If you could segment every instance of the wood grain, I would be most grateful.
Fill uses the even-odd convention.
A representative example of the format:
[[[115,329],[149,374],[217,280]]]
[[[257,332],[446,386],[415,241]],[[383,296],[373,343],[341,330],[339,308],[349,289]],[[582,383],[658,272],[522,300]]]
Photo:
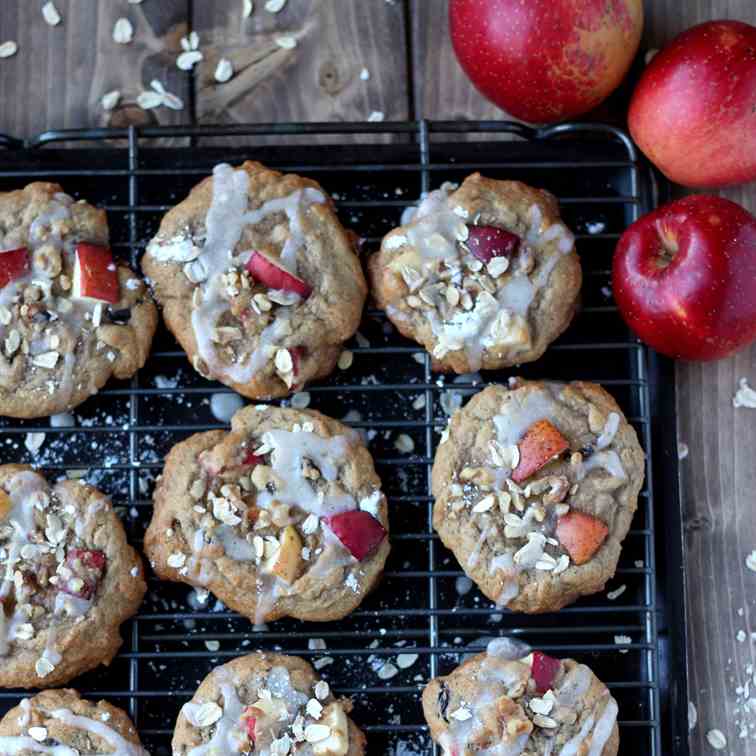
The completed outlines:
[[[193,25],[200,34],[206,58],[197,70],[197,117],[200,122],[251,122],[367,120],[372,111],[382,112],[387,120],[406,120],[409,111],[407,63],[405,52],[404,11],[401,3],[374,2],[360,3],[337,0],[292,0],[277,14],[266,13],[262,2],[257,2],[253,15],[242,22],[241,3],[195,3]],[[219,57],[230,59],[236,72],[235,78],[224,84],[215,83],[213,76]],[[281,49],[274,40],[282,34],[294,35],[298,45],[292,50]],[[364,67],[370,74],[365,81],[359,76]]]
[[[81,2],[77,0],[55,0],[63,22],[52,28],[43,21],[39,1],[5,2],[0,10],[0,40],[16,40],[19,49],[14,57],[0,60],[0,96],[4,105],[0,110],[0,131],[27,138],[47,129],[104,126],[114,117],[118,125],[136,117],[143,122],[167,124],[190,122],[190,110],[174,111],[163,107],[146,113],[135,107],[109,114],[101,108],[101,95],[112,90],[121,90],[123,104],[135,102],[138,93],[156,78],[187,103],[190,80],[174,64],[179,36],[186,31],[188,0],[162,0],[137,6],[121,2]],[[134,40],[128,45],[116,44],[111,37],[115,21],[121,16],[129,18],[135,29]]]

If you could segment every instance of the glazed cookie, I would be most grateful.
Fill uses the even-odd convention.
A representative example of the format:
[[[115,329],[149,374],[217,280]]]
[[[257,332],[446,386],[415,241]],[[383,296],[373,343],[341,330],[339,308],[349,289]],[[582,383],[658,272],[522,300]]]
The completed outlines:
[[[463,568],[488,598],[513,610],[533,613],[557,610],[582,596],[600,591],[615,572],[623,540],[629,530],[644,477],[644,456],[634,431],[611,396],[597,384],[578,382],[565,384],[512,380],[509,387],[490,385],[453,416],[437,450],[432,473],[432,488],[435,499],[433,522],[444,544],[453,551]]]
[[[111,376],[121,379],[129,378],[144,365],[157,324],[157,311],[142,281],[125,265],[115,263],[109,248],[106,214],[83,201],[74,201],[58,184],[37,182],[27,185],[24,189],[0,194],[0,270],[0,415],[22,418],[42,417],[70,410],[98,391]]]
[[[431,194],[402,218],[402,225],[384,237],[380,251],[370,258],[369,269],[373,293],[378,304],[403,335],[419,342],[432,354],[434,370],[468,373],[482,369],[497,369],[536,360],[567,327],[575,311],[581,283],[581,270],[572,234],[560,221],[556,199],[550,194],[518,182],[491,180],[474,173],[457,189],[449,182]]]
[[[389,552],[387,506],[370,456],[358,433],[315,411],[284,409],[259,405],[242,409],[233,416],[231,433],[216,431],[194,435],[171,449],[154,496],[154,516],[145,538],[145,549],[158,576],[208,589],[230,607],[258,623],[288,616],[306,620],[322,621],[342,618],[355,608],[378,581]]]
[[[336,365],[343,343],[357,330],[366,296],[366,282],[350,238],[337,219],[331,201],[316,182],[291,174],[282,174],[249,161],[237,169],[222,163],[164,218],[158,233],[148,247],[142,266],[154,283],[154,291],[168,325],[200,374],[220,381],[251,398],[283,397],[311,380],[328,375]]]
[[[41,475],[22,465],[0,465],[0,687],[32,687],[60,685],[101,664],[109,664],[122,643],[118,626],[137,611],[146,590],[140,558],[127,543],[123,528],[108,499],[97,490],[78,481],[63,481],[50,486]]]
[[[424,690],[422,700],[424,713],[432,739],[442,747],[444,756],[469,756],[486,753],[514,756],[616,756],[619,748],[618,706],[606,687],[589,668],[570,659],[558,660],[536,651],[522,658],[512,659],[507,638],[490,642],[486,653],[475,655],[446,676],[433,679]]]
[[[310,664],[297,657],[259,652],[238,658],[213,670],[201,683],[191,702],[184,705],[178,718],[172,743],[173,756],[200,756],[244,754],[271,756],[293,752],[318,756],[361,756],[365,751],[365,737],[347,715],[351,708],[349,699],[338,700],[333,697],[327,683],[318,679]]]
[[[105,701],[93,702],[82,699],[75,690],[45,690],[32,698],[23,700],[0,720],[0,756],[30,756],[41,753],[69,756],[89,754],[111,754],[115,756],[150,756],[142,747],[136,730],[127,715],[121,710]]]

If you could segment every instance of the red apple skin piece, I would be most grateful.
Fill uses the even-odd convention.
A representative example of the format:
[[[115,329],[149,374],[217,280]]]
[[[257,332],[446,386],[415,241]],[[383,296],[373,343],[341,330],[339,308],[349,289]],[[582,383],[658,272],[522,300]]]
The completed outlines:
[[[517,118],[534,123],[556,122],[585,113],[598,105],[620,84],[631,64],[639,45],[643,22],[643,1],[637,0],[449,0],[449,23],[452,42],[458,61],[479,91],[501,108]]]
[[[756,178],[756,27],[742,22],[721,20],[703,23],[682,33],[652,59],[635,89],[629,111],[629,127],[634,140],[651,161],[674,182],[691,187],[714,187],[747,182]]]
[[[335,515],[327,519],[327,524],[342,544],[357,560],[361,561],[374,552],[387,535],[386,531],[379,521],[367,512],[360,510],[352,510]]]
[[[3,288],[13,281],[25,275],[30,269],[30,264],[28,249],[24,247],[16,249],[0,252],[0,288]]]
[[[512,480],[517,483],[524,481],[547,464],[554,458],[569,448],[569,443],[549,420],[544,419],[536,422],[530,426],[518,445],[520,457],[518,465],[512,472]]]
[[[558,519],[556,530],[556,536],[560,543],[567,551],[573,563],[577,565],[581,565],[589,561],[602,545],[608,534],[608,528],[604,522],[593,516],[577,511],[571,511]]]
[[[305,299],[309,297],[313,289],[304,281],[283,268],[271,257],[263,252],[253,251],[246,265],[246,269],[254,279],[270,289],[276,289],[294,293]]]
[[[673,202],[645,216],[629,227],[618,242],[613,261],[613,293],[621,314],[635,333],[656,350],[671,357],[689,360],[715,360],[729,355],[756,340],[756,218],[737,204],[723,198],[704,195],[695,195]]]
[[[557,675],[561,668],[561,661],[545,654],[539,651],[533,651],[532,658],[531,674],[536,684],[536,689],[538,693],[542,695],[552,688]]]
[[[107,247],[86,243],[79,243],[76,247],[76,263],[74,287],[74,296],[104,301],[115,305],[120,300],[120,289],[117,268],[114,262],[111,250]]]
[[[103,551],[98,550],[76,549],[70,549],[66,557],[71,564],[77,560],[80,561],[83,566],[87,568],[102,571],[106,564],[106,557]]]
[[[517,251],[521,240],[518,236],[506,230],[491,226],[468,226],[469,234],[466,244],[473,256],[487,264],[493,257],[509,257]]]
[[[250,449],[246,449],[243,456],[241,465],[246,466],[251,466],[253,467],[259,464],[263,463],[263,457],[257,455],[252,451]]]
[[[255,736],[256,718],[251,716],[244,717],[245,729],[248,738],[250,742],[254,745],[255,741]]]

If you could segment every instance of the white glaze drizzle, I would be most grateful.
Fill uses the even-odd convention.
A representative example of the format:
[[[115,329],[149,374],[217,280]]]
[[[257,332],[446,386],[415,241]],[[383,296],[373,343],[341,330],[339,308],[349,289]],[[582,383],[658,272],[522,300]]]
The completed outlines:
[[[306,244],[301,224],[301,211],[313,204],[327,201],[322,193],[310,187],[299,189],[287,196],[270,200],[257,209],[248,210],[249,194],[249,176],[245,170],[235,170],[229,164],[218,164],[213,170],[212,200],[205,219],[206,237],[199,255],[190,239],[158,241],[149,246],[147,252],[160,262],[182,262],[197,257],[191,264],[203,269],[205,276],[200,284],[201,298],[199,306],[193,309],[191,321],[199,355],[214,375],[240,383],[248,383],[269,360],[274,350],[290,332],[288,308],[279,308],[273,322],[262,332],[256,349],[250,354],[239,356],[233,364],[225,364],[219,359],[213,339],[213,333],[219,319],[231,308],[224,292],[223,275],[231,269],[245,264],[251,255],[248,251],[236,252],[245,227],[256,224],[276,213],[286,214],[289,227],[288,237],[281,251],[280,262],[290,273],[297,274],[297,256]]]

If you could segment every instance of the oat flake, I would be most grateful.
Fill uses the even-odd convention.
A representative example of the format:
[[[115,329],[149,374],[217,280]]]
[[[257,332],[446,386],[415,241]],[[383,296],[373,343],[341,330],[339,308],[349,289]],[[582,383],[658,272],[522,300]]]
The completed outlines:
[[[398,674],[399,670],[392,662],[387,662],[381,666],[377,673],[378,677],[383,680],[387,680],[392,678]]]
[[[137,105],[144,110],[152,109],[160,106],[163,102],[163,95],[157,92],[151,91],[144,91],[139,94],[137,98]]]
[[[113,29],[113,40],[119,44],[129,44],[132,40],[134,31],[133,26],[127,18],[122,17],[117,20]]]
[[[107,111],[113,110],[118,104],[120,100],[121,94],[119,90],[114,90],[107,93],[102,97],[101,102],[102,108]]]
[[[698,715],[697,714],[697,710],[694,704],[689,701],[688,704],[688,717],[689,731],[693,731],[697,724]]]
[[[727,744],[727,740],[724,734],[718,729],[712,729],[706,733],[706,737],[709,744],[716,750],[722,750],[726,748]]]
[[[53,2],[47,2],[42,8],[42,14],[46,23],[51,26],[57,26],[62,20],[60,15],[56,7]]]
[[[370,78],[370,73],[368,69],[364,67],[363,67],[360,73],[360,79],[364,81],[368,81]]]
[[[297,41],[295,37],[291,35],[282,35],[275,38],[275,43],[280,47],[284,49],[294,49],[297,45]]]
[[[251,16],[254,8],[253,0],[243,0],[242,12],[243,18],[247,18]]]
[[[739,387],[733,399],[733,406],[736,408],[756,408],[756,391],[748,383],[747,378],[742,377],[739,382]]]
[[[415,653],[401,653],[396,658],[396,665],[401,669],[406,669],[412,666],[416,662],[419,657],[419,655]]]
[[[756,550],[752,550],[750,554],[748,554],[745,560],[745,563],[748,569],[756,573]]]
[[[45,440],[46,436],[45,432],[31,432],[26,434],[25,440],[24,444],[28,451],[35,455],[38,452]]]
[[[17,53],[18,47],[16,41],[6,41],[0,45],[0,58],[6,58],[11,57]]]
[[[231,61],[223,57],[218,63],[214,73],[214,79],[220,83],[224,83],[230,80],[234,74],[234,70]]]
[[[381,111],[372,111],[368,118],[368,122],[380,122],[384,121],[384,113]]]
[[[191,70],[194,65],[202,60],[204,56],[199,50],[190,50],[182,53],[178,56],[176,63],[177,66],[180,70],[187,71]]]
[[[304,409],[308,407],[310,403],[311,398],[309,392],[302,391],[294,394],[291,399],[291,406],[296,409]]]
[[[414,449],[414,442],[411,437],[406,434],[400,434],[396,439],[394,443],[395,448],[399,451],[403,453],[411,453]]]
[[[339,369],[343,370],[347,370],[352,365],[353,361],[353,353],[348,350],[344,350],[340,355],[338,361],[338,365]]]
[[[284,7],[287,0],[267,0],[264,7],[267,12],[272,13],[277,13],[281,11]]]

